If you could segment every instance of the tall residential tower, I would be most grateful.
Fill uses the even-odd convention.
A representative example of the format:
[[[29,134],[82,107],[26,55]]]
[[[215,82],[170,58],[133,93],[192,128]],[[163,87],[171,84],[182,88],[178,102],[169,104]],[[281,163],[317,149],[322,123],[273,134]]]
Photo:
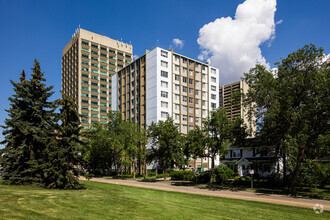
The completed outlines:
[[[137,122],[144,128],[154,122],[161,120],[166,120],[168,116],[172,117],[175,123],[179,128],[182,133],[186,133],[197,125],[202,127],[202,121],[208,117],[209,111],[219,106],[219,70],[206,64],[176,53],[171,50],[162,49],[157,47],[151,51],[147,51],[146,54],[142,56],[121,70],[113,76],[113,102],[118,104],[113,107],[122,113],[125,120],[130,119]]]
[[[228,118],[232,120],[233,119],[237,117],[238,117],[242,118],[248,129],[250,133],[250,137],[254,137],[255,136],[256,128],[256,122],[255,111],[253,111],[249,112],[247,107],[245,107],[240,96],[240,93],[246,94],[248,91],[248,84],[244,81],[239,81],[234,83],[226,85],[220,86],[219,93],[219,99],[220,97],[219,103],[220,107],[224,107],[228,110],[227,111]],[[250,104],[256,109],[255,108],[255,103]]]
[[[78,112],[86,117],[82,120],[82,124],[85,128],[95,121],[102,123],[106,123],[107,119],[107,112],[112,109],[113,105],[112,98],[112,76],[119,70],[132,62],[132,57],[133,49],[132,45],[121,42],[80,28],[76,32],[63,50],[62,57],[62,91],[76,100],[78,107]]]

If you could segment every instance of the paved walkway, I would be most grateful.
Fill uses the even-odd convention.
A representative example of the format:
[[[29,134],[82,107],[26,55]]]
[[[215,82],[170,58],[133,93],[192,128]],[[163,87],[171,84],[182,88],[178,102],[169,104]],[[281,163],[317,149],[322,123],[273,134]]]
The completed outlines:
[[[89,181],[101,182],[106,183],[123,185],[146,188],[161,190],[180,192],[205,195],[222,197],[255,201],[280,204],[292,206],[296,206],[308,208],[313,208],[317,204],[323,205],[324,210],[330,210],[330,200],[310,199],[306,198],[292,197],[285,195],[273,194],[269,194],[261,193],[253,191],[238,191],[209,188],[201,186],[195,186],[189,182],[181,181],[165,181],[145,180],[128,180],[118,179],[98,178],[94,178]]]

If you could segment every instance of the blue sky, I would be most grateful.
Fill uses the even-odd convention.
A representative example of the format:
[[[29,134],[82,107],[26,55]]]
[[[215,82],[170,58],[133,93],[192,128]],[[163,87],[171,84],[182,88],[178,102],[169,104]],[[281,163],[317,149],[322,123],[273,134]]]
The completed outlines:
[[[9,108],[8,98],[13,92],[9,79],[17,81],[23,68],[29,74],[34,58],[38,59],[45,74],[48,85],[54,85],[54,92],[53,99],[60,98],[61,78],[61,62],[62,50],[67,43],[78,26],[91,31],[133,44],[133,54],[142,55],[146,49],[152,49],[157,46],[167,49],[173,47],[176,52],[196,59],[201,58],[210,59],[212,64],[220,68],[220,79],[237,80],[242,73],[238,70],[246,68],[253,61],[267,64],[271,69],[274,62],[309,43],[314,43],[328,54],[330,49],[330,0],[302,0],[298,1],[280,0],[213,0],[173,0],[105,1],[78,1],[60,0],[54,1],[46,0],[32,1],[0,0],[0,37],[2,44],[0,80],[0,87],[1,93],[0,124],[4,125],[4,120],[7,116],[5,109]],[[261,21],[265,20],[265,32],[269,31],[269,35],[261,36],[264,32],[259,29],[260,33],[256,33],[255,29],[248,20],[252,13],[259,13]],[[240,66],[234,59],[246,58],[251,61]],[[262,1],[265,6],[269,5],[269,11],[263,13],[263,7],[256,12]],[[218,37],[230,32],[233,33],[221,42]],[[177,45],[172,41],[176,38],[183,42],[183,45]],[[242,12],[236,13],[237,6],[242,4]],[[204,36],[199,35],[201,29],[204,25],[208,26],[203,30]],[[256,39],[256,43],[247,48],[245,46]],[[214,44],[206,45],[211,38],[215,40]],[[229,72],[232,65],[236,73]],[[247,57],[239,57],[246,52]],[[200,37],[202,43],[196,43]],[[226,50],[219,51],[219,47]],[[4,139],[0,134],[0,140]],[[254,7],[244,7],[249,5]]]

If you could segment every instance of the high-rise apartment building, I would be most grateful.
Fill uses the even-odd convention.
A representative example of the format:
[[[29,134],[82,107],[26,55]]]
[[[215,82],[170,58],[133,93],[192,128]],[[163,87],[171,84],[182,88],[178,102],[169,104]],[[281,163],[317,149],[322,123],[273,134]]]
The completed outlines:
[[[227,111],[228,118],[232,120],[233,119],[237,117],[241,117],[244,121],[244,122],[247,126],[248,129],[251,133],[250,137],[254,137],[256,130],[256,123],[255,112],[251,110],[251,114],[249,117],[249,114],[248,110],[243,104],[240,95],[241,92],[245,94],[248,92],[248,86],[246,82],[244,81],[239,81],[234,83],[226,85],[220,86],[219,93],[219,103],[220,107],[224,107],[228,110]],[[255,107],[253,103],[251,104]],[[248,119],[251,117],[251,120]]]
[[[86,117],[82,118],[82,124],[85,128],[95,121],[105,124],[107,120],[107,112],[111,109],[113,104],[112,99],[112,76],[119,70],[132,62],[132,55],[133,49],[132,45],[121,42],[80,28],[76,32],[63,50],[62,57],[62,91],[76,100],[78,107],[78,112]]]
[[[209,111],[219,106],[219,70],[206,64],[176,53],[171,50],[166,50],[158,47],[148,52],[130,64],[119,71],[113,77],[113,98],[114,110],[121,111],[125,120],[133,120],[145,128],[153,122],[157,122],[161,120],[166,120],[168,116],[172,117],[175,123],[179,128],[182,133],[186,134],[189,130],[194,129],[194,125],[202,126],[202,121],[208,117]]]

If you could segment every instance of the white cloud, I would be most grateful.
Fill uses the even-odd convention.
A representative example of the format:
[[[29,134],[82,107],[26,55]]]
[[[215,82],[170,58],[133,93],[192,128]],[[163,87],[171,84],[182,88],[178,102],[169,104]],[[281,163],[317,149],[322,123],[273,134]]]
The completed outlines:
[[[139,55],[133,55],[133,60],[137,60],[135,59],[139,58]]]
[[[172,42],[174,45],[176,47],[180,49],[182,49],[184,45],[184,41],[177,38],[174,38],[172,41]]]
[[[199,31],[199,36],[197,41],[202,51],[198,57],[198,59],[205,60],[210,59],[211,65],[220,69],[220,83],[223,84],[231,83],[239,80],[244,72],[248,72],[250,68],[254,67],[256,63],[264,65],[269,68],[269,65],[261,53],[260,45],[265,42],[271,42],[275,37],[275,26],[274,19],[276,8],[276,0],[247,0],[238,6],[236,10],[235,18],[227,17],[218,18],[218,19],[203,26]]]
[[[283,22],[282,18],[281,20],[277,21],[276,24],[277,25],[284,23]]]

